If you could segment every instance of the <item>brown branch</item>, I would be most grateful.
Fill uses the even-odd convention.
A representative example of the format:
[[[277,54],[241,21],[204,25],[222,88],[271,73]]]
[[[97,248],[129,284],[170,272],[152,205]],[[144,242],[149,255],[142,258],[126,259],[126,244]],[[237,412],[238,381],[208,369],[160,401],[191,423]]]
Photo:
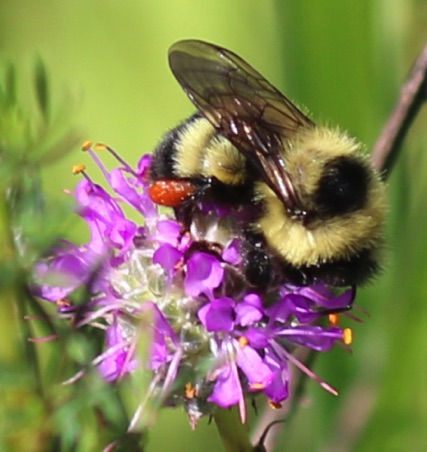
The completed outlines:
[[[396,105],[381,133],[374,147],[372,154],[372,165],[383,174],[386,179],[397,157],[401,144],[413,121],[426,98],[427,92],[427,43],[416,61],[407,82],[402,87],[401,92]]]

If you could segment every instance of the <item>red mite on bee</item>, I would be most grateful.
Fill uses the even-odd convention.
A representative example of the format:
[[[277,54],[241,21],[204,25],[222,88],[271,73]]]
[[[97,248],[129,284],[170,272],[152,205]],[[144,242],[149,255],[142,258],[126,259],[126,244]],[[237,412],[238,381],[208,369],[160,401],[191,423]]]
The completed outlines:
[[[248,281],[256,287],[267,287],[273,269],[279,269],[281,282],[307,285],[320,282],[337,287],[363,284],[379,272],[384,241],[383,235],[387,204],[385,187],[378,173],[373,170],[361,144],[343,132],[317,125],[250,65],[231,51],[203,41],[186,40],[175,43],[169,50],[169,62],[172,72],[198,111],[166,134],[155,150],[150,170],[150,195],[155,203],[172,207],[185,227],[189,228],[193,220],[193,213],[198,203],[209,202],[248,212],[240,233],[243,244],[244,272]]]

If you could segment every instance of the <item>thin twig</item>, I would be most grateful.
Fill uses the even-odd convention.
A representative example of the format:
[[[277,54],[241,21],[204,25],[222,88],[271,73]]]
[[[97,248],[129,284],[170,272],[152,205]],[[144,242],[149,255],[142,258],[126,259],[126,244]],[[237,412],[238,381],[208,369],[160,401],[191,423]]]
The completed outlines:
[[[401,144],[423,103],[426,99],[427,91],[427,43],[415,63],[412,71],[407,81],[402,87],[401,92],[396,105],[381,133],[374,147],[372,154],[372,165],[383,174],[384,178],[387,177],[397,157]]]

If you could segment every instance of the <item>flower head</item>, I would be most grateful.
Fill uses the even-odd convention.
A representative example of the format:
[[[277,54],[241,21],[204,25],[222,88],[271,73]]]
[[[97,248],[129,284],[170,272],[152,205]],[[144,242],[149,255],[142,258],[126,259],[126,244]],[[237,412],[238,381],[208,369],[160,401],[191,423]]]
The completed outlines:
[[[326,285],[296,286],[280,281],[268,290],[268,295],[256,290],[245,280],[241,253],[243,236],[238,232],[239,211],[232,215],[220,206],[201,205],[195,212],[190,230],[185,230],[172,214],[161,213],[149,197],[147,172],[150,164],[150,156],[143,156],[135,171],[117,156],[120,166],[109,172],[89,145],[85,147],[104,174],[113,196],[85,174],[75,191],[77,212],[87,223],[91,233],[89,243],[79,246],[64,241],[52,249],[49,258],[39,262],[35,270],[36,276],[35,293],[48,301],[61,303],[60,312],[65,310],[62,300],[67,299],[66,310],[67,317],[78,311],[73,306],[73,294],[80,286],[86,286],[87,298],[84,313],[80,311],[76,327],[105,325],[105,348],[95,361],[98,371],[108,381],[119,380],[139,367],[152,374],[151,396],[156,396],[164,405],[185,406],[193,426],[203,414],[211,413],[215,407],[239,406],[242,420],[246,418],[245,397],[251,393],[263,393],[276,405],[289,398],[290,365],[299,367],[327,388],[330,388],[301,364],[293,355],[294,348],[301,346],[318,351],[327,351],[337,342],[342,342],[346,331],[337,326],[321,326],[318,321],[324,319],[325,312],[343,310],[352,304],[354,293],[352,288],[336,296]],[[151,344],[147,362],[140,362],[134,350],[142,332],[148,332]],[[122,205],[128,205],[140,215],[140,220],[132,221],[125,215]]]

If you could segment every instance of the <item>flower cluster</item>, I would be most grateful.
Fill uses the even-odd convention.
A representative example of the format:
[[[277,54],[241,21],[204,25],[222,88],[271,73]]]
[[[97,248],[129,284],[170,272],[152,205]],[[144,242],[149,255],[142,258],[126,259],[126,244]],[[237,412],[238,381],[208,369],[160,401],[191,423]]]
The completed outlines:
[[[337,342],[350,343],[349,331],[333,325],[321,326],[318,321],[325,318],[325,312],[340,311],[351,305],[354,294],[351,289],[335,295],[324,285],[301,287],[280,283],[265,294],[257,293],[247,282],[242,271],[241,240],[230,225],[230,215],[215,206],[203,206],[188,231],[170,214],[161,213],[148,195],[150,155],[143,156],[135,171],[109,147],[102,145],[96,147],[108,149],[117,159],[121,166],[109,172],[88,143],[85,147],[102,171],[114,196],[93,181],[81,167],[75,169],[84,175],[74,192],[78,213],[90,228],[91,235],[88,243],[80,246],[64,241],[51,251],[50,257],[37,265],[35,291],[37,295],[58,305],[58,311],[66,318],[74,318],[76,326],[90,325],[103,327],[105,331],[105,349],[93,363],[107,381],[117,380],[139,368],[146,369],[152,376],[148,397],[157,397],[161,404],[171,406],[184,405],[193,426],[202,415],[211,413],[215,407],[239,406],[242,420],[246,418],[245,398],[251,393],[264,393],[275,407],[289,397],[290,364],[300,368],[333,393],[331,388],[296,359],[293,352],[297,345],[318,351],[327,351]],[[148,338],[150,344],[147,362],[141,362],[137,350],[139,340]],[[73,293],[83,286],[87,295],[83,309],[73,305]],[[141,216],[137,223],[129,219],[121,207],[126,203]]]

